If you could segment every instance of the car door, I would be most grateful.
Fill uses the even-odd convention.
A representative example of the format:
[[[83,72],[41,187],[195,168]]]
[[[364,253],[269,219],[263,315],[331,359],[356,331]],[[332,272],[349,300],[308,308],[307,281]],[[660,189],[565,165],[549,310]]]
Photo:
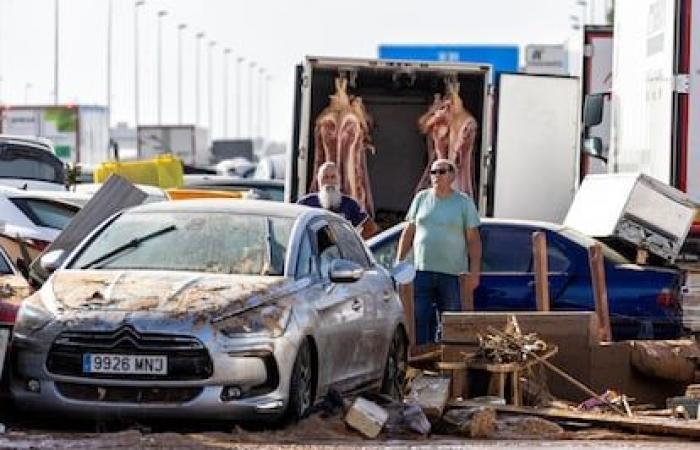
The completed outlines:
[[[341,383],[348,381],[354,375],[356,360],[360,351],[357,344],[360,340],[360,334],[358,324],[362,323],[364,312],[363,303],[358,290],[357,283],[335,283],[330,280],[329,273],[332,261],[342,258],[339,244],[339,240],[327,221],[320,220],[312,224],[313,243],[318,260],[323,294],[318,298],[314,300],[314,307],[319,319],[317,331],[317,337],[321,341],[319,345],[328,350],[327,354],[319,355],[320,365],[324,365],[329,374],[329,382],[337,385],[342,389]]]
[[[482,263],[480,284],[475,293],[474,299],[476,310],[524,311],[536,309],[535,286],[532,251],[532,232],[543,230],[531,227],[503,224],[489,224],[481,226],[482,252]],[[550,299],[556,299],[563,290],[569,275],[560,269],[566,266],[562,261],[562,252],[554,243],[548,242],[548,255],[550,259],[548,275],[549,275]],[[552,262],[556,263],[556,270],[553,270]]]
[[[355,334],[357,334],[356,349],[353,355],[354,359],[352,363],[354,376],[364,378],[383,371],[385,355],[388,350],[388,336],[392,331],[390,327],[391,314],[390,303],[393,287],[389,278],[375,266],[370,259],[360,238],[347,222],[334,221],[330,224],[339,240],[342,258],[355,262],[365,269],[360,280],[352,284],[356,296],[354,301],[359,301],[361,305],[362,317],[357,318]]]

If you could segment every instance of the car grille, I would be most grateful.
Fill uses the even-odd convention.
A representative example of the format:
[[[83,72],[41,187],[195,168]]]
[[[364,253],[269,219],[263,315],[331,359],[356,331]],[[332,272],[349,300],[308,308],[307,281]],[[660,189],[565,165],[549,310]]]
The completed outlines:
[[[130,326],[124,326],[113,332],[62,332],[54,342],[47,357],[47,370],[53,374],[100,379],[165,380],[196,380],[209,378],[213,371],[213,365],[208,352],[202,343],[194,337],[167,334],[141,333]],[[141,374],[113,374],[83,373],[82,359],[84,353],[105,353],[147,355],[166,355],[168,360],[167,375]]]
[[[98,386],[59,382],[56,385],[57,389],[61,395],[67,398],[84,401],[118,402],[127,403],[183,403],[194,399],[203,391],[203,387],[171,387],[165,388],[143,387]]]

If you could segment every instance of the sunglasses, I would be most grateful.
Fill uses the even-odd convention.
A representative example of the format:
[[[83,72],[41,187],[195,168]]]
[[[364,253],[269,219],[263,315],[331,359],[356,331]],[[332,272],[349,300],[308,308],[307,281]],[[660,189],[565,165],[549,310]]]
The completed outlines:
[[[431,175],[443,175],[448,173],[452,171],[451,170],[443,168],[439,168],[441,169],[431,169],[430,172]]]

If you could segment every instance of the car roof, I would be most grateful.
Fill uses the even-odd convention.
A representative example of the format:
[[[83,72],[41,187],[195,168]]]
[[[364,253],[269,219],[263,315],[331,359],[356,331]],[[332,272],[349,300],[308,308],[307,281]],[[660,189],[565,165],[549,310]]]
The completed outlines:
[[[3,142],[31,146],[52,152],[53,152],[53,145],[50,140],[45,138],[29,136],[14,135],[4,134],[0,134],[0,141]]]
[[[332,214],[320,208],[313,208],[301,205],[260,200],[241,200],[221,199],[194,199],[171,202],[152,203],[136,206],[128,211],[135,213],[156,212],[221,212],[237,214],[252,214],[285,217],[295,219],[303,215],[316,216],[323,216]]]
[[[82,193],[62,190],[26,190],[0,185],[0,195],[13,198],[35,198],[46,199],[70,204],[76,206],[83,206],[90,198],[90,196]]]

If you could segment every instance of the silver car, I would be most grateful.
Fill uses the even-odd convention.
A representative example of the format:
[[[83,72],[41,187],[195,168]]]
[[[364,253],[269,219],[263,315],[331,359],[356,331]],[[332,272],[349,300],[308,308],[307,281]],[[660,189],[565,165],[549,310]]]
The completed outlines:
[[[43,268],[55,271],[43,287],[22,303],[14,329],[12,351],[11,392],[19,407],[35,410],[103,416],[192,417],[237,420],[304,416],[312,405],[332,387],[342,392],[377,389],[394,396],[400,395],[405,372],[407,343],[403,312],[395,284],[410,275],[410,267],[396,268],[394,275],[377,265],[353,228],[341,218],[323,210],[263,201],[194,200],[146,204],[115,215],[95,230],[68,256],[53,251],[42,257]]]

